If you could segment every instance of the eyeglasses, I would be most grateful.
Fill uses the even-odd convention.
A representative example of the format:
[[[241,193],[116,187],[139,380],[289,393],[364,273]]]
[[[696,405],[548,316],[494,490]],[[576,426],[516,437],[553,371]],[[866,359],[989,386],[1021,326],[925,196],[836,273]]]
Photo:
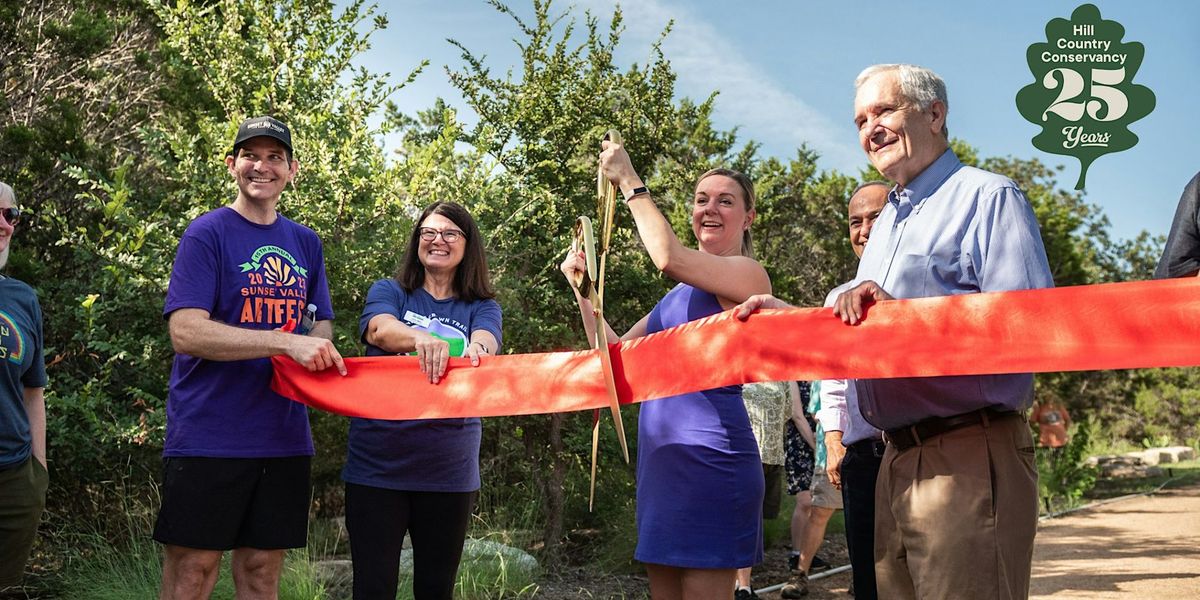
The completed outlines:
[[[423,227],[418,230],[421,239],[428,242],[434,241],[440,234],[445,243],[449,244],[453,244],[466,237],[465,233],[459,230],[453,229],[439,230],[427,227]]]
[[[21,212],[19,208],[15,207],[8,207],[6,208],[0,209],[0,216],[10,225],[16,225],[19,220]]]

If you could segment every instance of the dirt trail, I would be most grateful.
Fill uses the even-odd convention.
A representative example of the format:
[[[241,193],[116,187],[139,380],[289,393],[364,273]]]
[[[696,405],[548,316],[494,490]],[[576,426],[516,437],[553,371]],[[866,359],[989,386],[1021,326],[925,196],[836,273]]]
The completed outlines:
[[[1071,599],[1104,600],[1109,599],[1200,600],[1200,485],[1185,488],[1164,490],[1153,495],[1114,502],[1042,522],[1036,539],[1031,584],[1030,600]],[[809,598],[813,600],[851,599],[845,592],[850,574],[844,573],[813,583]],[[762,594],[763,600],[775,600],[779,594]]]
[[[1164,490],[1152,496],[1122,500],[1042,522],[1036,538],[1030,600],[1069,599],[1106,600],[1200,600],[1200,484],[1185,488]],[[554,582],[545,582],[537,598],[560,600],[584,598],[643,599],[649,597],[645,577],[623,576],[599,577],[591,570],[583,569],[575,573],[562,573]],[[754,570],[756,588],[786,580],[786,549],[780,545],[768,551],[765,562]],[[846,592],[851,575],[846,572],[811,582],[807,600],[853,600]],[[835,565],[847,564],[844,541],[840,534],[827,537],[821,551]],[[760,594],[763,600],[777,600],[778,592]]]
[[[1085,598],[1089,600],[1117,599],[1192,600],[1200,598],[1200,485],[1186,488],[1164,490],[1152,496],[1120,501],[1043,522],[1037,535],[1031,584],[1031,599]]]

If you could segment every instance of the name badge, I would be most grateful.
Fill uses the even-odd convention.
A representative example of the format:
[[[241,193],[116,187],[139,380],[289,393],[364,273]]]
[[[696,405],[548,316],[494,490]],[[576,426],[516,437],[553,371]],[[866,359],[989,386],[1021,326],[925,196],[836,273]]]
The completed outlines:
[[[424,328],[428,328],[431,322],[431,318],[417,314],[411,311],[406,311],[403,320],[413,325]]]

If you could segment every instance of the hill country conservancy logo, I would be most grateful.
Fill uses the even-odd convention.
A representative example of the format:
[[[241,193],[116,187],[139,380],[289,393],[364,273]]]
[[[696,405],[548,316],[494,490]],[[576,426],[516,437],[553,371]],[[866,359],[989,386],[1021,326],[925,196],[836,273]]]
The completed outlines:
[[[1144,58],[1145,48],[1140,42],[1121,42],[1125,28],[1115,21],[1102,19],[1098,7],[1085,3],[1074,10],[1070,19],[1054,18],[1045,27],[1047,42],[1031,44],[1027,51],[1027,60],[1036,82],[1021,89],[1016,96],[1017,109],[1024,118],[1044,129],[1032,139],[1035,147],[1046,152],[1076,157],[1082,165],[1075,189],[1084,190],[1086,173],[1091,163],[1104,154],[1126,150],[1137,144],[1138,138],[1127,126],[1148,115],[1155,107],[1155,96],[1147,87],[1131,83]]]

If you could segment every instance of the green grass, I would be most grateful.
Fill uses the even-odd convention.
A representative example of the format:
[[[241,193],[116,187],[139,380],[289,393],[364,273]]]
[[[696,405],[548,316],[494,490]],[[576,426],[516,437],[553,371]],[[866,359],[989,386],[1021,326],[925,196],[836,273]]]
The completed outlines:
[[[147,523],[135,524],[131,518],[127,539],[113,540],[97,534],[76,534],[68,545],[71,549],[61,571],[30,593],[36,598],[107,600],[157,599],[161,576],[161,546],[152,541]],[[279,600],[350,600],[350,572],[346,569],[323,569],[317,565],[321,559],[346,559],[348,550],[335,525],[327,521],[313,520],[311,527],[309,548],[289,551],[280,583]],[[498,551],[485,548],[471,555],[465,554],[460,568],[455,597],[470,600],[530,597],[536,590],[537,570]],[[211,598],[215,600],[235,600],[234,589],[229,562],[230,553],[225,553],[217,583]],[[411,579],[402,577],[397,599],[412,599]]]
[[[147,537],[132,541],[123,548],[110,547],[105,549],[102,542],[96,544],[95,551],[77,559],[62,573],[61,599],[120,600],[152,599],[158,597],[161,574],[161,547]],[[324,582],[317,576],[315,567],[304,550],[290,552],[281,578],[279,599],[284,600],[321,600],[326,598]],[[215,600],[234,600],[234,588],[229,566],[229,556],[227,553],[222,562],[220,575],[211,598]]]

